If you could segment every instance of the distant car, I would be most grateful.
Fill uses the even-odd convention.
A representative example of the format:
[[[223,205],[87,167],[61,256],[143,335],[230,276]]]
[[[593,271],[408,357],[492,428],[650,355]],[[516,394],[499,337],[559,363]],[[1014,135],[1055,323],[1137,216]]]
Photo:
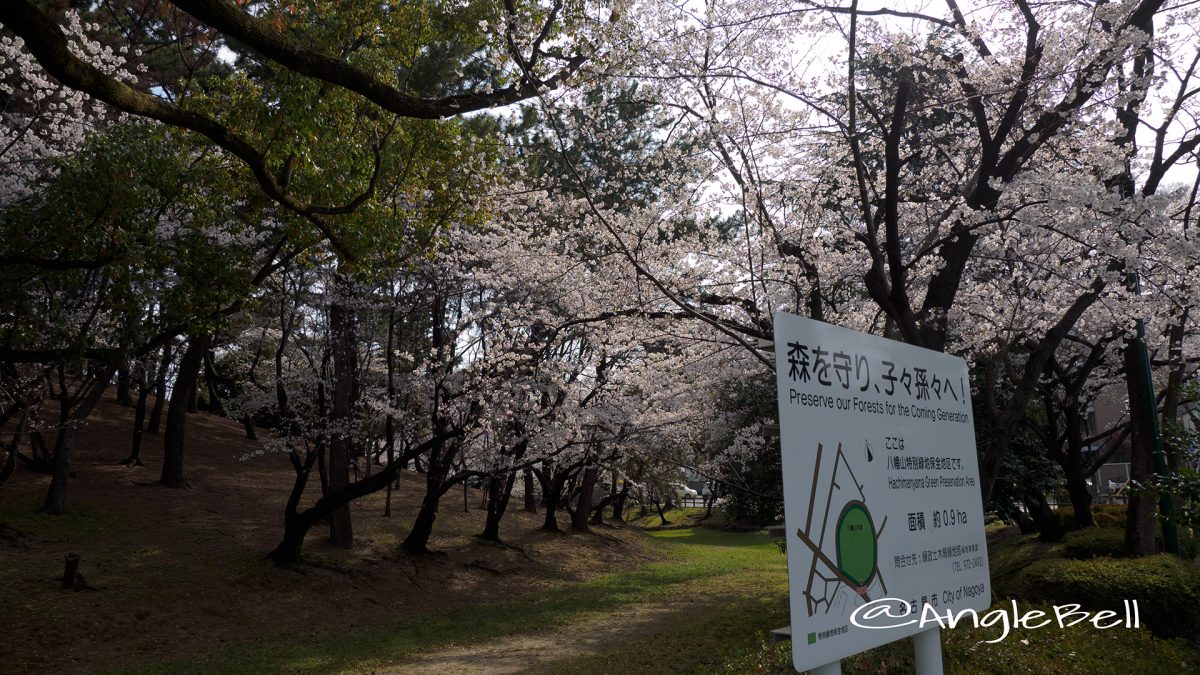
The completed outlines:
[[[683,484],[672,484],[671,488],[677,499],[694,498],[699,498],[700,494],[695,490]]]

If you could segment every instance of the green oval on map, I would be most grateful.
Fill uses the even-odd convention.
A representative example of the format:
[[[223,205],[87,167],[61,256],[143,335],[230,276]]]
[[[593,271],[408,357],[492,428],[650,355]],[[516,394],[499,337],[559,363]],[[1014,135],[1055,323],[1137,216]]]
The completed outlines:
[[[845,576],[859,586],[866,586],[874,576],[876,570],[877,550],[877,542],[871,517],[865,505],[860,501],[855,500],[846,504],[838,518],[836,530],[836,551],[838,567]]]

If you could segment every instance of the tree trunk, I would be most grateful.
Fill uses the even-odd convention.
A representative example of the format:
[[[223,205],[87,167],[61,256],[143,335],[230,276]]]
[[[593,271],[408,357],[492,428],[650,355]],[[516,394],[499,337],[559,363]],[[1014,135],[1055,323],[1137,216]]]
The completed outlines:
[[[77,440],[80,426],[89,415],[107,387],[115,369],[110,367],[99,371],[90,385],[90,389],[69,415],[65,409],[61,417],[65,427],[59,431],[55,446],[52,480],[47,492],[43,508],[44,513],[55,515],[64,513],[66,509],[68,488],[75,444]],[[68,395],[65,391],[61,393],[65,400]]]
[[[402,550],[412,556],[425,555],[430,551],[427,547],[437,515],[438,505],[438,500],[426,495],[410,532],[401,545]]]
[[[322,497],[326,496],[330,493],[330,489],[327,466],[326,453],[323,444],[318,452],[317,467],[318,465],[318,473]]]
[[[391,468],[395,462],[395,454],[394,450],[395,440],[395,429],[393,417],[389,412],[385,424],[386,444],[385,448],[387,459],[387,467]],[[385,504],[384,517],[390,517],[391,513],[393,486],[397,481],[392,481],[387,485]]]
[[[306,519],[297,517],[285,520],[284,536],[278,545],[268,554],[268,558],[276,565],[282,567],[289,567],[299,561],[303,543],[306,535],[314,523],[308,523]]]
[[[186,400],[186,413],[197,413],[199,410],[199,377],[193,377],[191,385],[188,391],[188,396]],[[176,386],[179,386],[177,380]]]
[[[57,436],[54,453],[52,480],[46,496],[43,508],[44,513],[56,515],[65,513],[66,507],[69,481],[73,451],[78,434],[78,429],[72,425],[60,430]]]
[[[204,354],[204,369],[209,401],[209,411],[217,415],[224,417],[228,416],[227,412],[220,398],[218,387],[219,376],[215,370],[214,358],[211,349]]]
[[[337,431],[331,439],[329,462],[329,491],[337,491],[350,484],[350,462],[353,452],[354,440],[348,429],[353,420],[354,371],[357,365],[357,353],[353,319],[345,302],[345,294],[349,293],[349,282],[339,275],[336,290],[337,296],[329,309],[330,327],[333,343],[334,374],[332,424]],[[351,513],[348,505],[333,512],[330,519],[330,543],[339,548],[351,548],[353,544]]]
[[[302,464],[297,453],[293,450],[290,456],[296,476],[292,490],[285,508],[285,529],[282,541],[268,556],[278,566],[290,566],[298,561],[305,536],[312,526],[318,522],[320,515],[316,509],[311,509],[299,514],[297,508],[311,473],[311,469],[317,456],[316,452],[309,453]]]
[[[1095,301],[1104,287],[1104,281],[1098,278],[1077,298],[1059,320],[1045,335],[1028,358],[1020,378],[1011,389],[1003,412],[991,420],[989,439],[979,464],[982,504],[986,511],[990,502],[997,478],[1000,474],[1003,460],[1009,449],[1010,442],[1025,415],[1026,408],[1034,393],[1048,361],[1082,315]]]
[[[1145,382],[1145,372],[1140,353],[1141,345],[1137,339],[1129,341],[1124,351],[1127,382],[1131,432],[1130,443],[1130,481],[1145,481],[1153,472],[1153,420],[1148,417],[1153,408],[1155,402],[1148,400],[1149,383]],[[1154,496],[1131,494],[1128,498],[1126,537],[1126,550],[1133,556],[1152,555],[1155,551],[1155,538],[1154,515],[1156,508]]]
[[[1170,365],[1162,412],[1163,427],[1164,431],[1168,421],[1173,422],[1178,421],[1182,387],[1188,366],[1187,362],[1183,357],[1182,345],[1189,312],[1188,308],[1184,308],[1181,312],[1178,322],[1172,324],[1168,333],[1168,356]],[[1164,446],[1169,470],[1173,471],[1177,470],[1180,460],[1177,443],[1171,443]]]
[[[151,410],[146,433],[155,434],[159,433],[161,417],[167,395],[167,380],[171,362],[171,345],[169,340],[163,347],[161,359],[155,380],[155,403]]]
[[[598,472],[598,467],[591,465],[586,468],[583,475],[579,492],[579,501],[572,519],[572,529],[577,532],[589,532],[589,519],[592,510],[593,492]]]
[[[1096,525],[1091,509],[1093,497],[1085,481],[1082,476],[1072,476],[1068,474],[1066,485],[1074,516],[1076,526],[1082,530]]]
[[[387,466],[391,468],[395,460],[395,446],[396,434],[394,417],[391,411],[396,402],[396,394],[394,373],[395,369],[395,304],[390,304],[389,309],[388,328],[385,359],[387,378],[388,411],[385,421],[385,448],[387,459]],[[393,488],[393,484],[389,482],[386,494],[384,516],[390,518]],[[389,280],[389,290],[394,299],[395,294],[393,285]]]
[[[1081,529],[1093,526],[1095,522],[1091,511],[1092,495],[1086,483],[1086,478],[1084,474],[1082,424],[1078,401],[1073,398],[1064,407],[1064,418],[1066,426],[1067,445],[1061,463],[1066,479],[1066,486],[1073,510],[1076,525]]]
[[[28,469],[41,473],[49,474],[53,473],[53,457],[50,451],[47,447],[43,434],[37,430],[29,431],[30,443],[31,460],[28,465]]]
[[[116,397],[118,404],[125,406],[132,406],[132,400],[130,392],[131,384],[131,378],[129,369],[127,364],[124,364],[118,368],[117,374]]]
[[[1026,506],[1030,513],[1036,527],[1040,533],[1038,538],[1040,541],[1057,542],[1064,540],[1065,531],[1058,516],[1050,507],[1044,495],[1038,493],[1024,499]]]
[[[253,420],[252,414],[248,414],[243,417],[242,422],[246,438],[250,440],[258,440]]]
[[[603,497],[593,510],[592,516],[590,521],[592,525],[601,525],[603,521],[604,510],[614,503],[618,496],[616,485],[616,473],[614,470],[610,475],[609,493]]]
[[[409,534],[401,545],[402,550],[411,555],[423,555],[429,552],[427,547],[437,515],[440,499],[449,487],[445,481],[455,454],[453,446],[436,447],[430,454],[428,470],[426,474],[426,490],[420,509]]]
[[[486,481],[481,491],[481,498],[479,508],[482,509],[487,509],[492,488],[492,482],[498,479],[494,477],[490,476],[484,480]]]
[[[143,427],[146,413],[149,388],[143,373],[138,389],[138,394],[135,411],[130,455],[120,463],[128,466],[145,466],[140,458],[143,435]]]
[[[616,500],[617,496],[618,495],[610,493],[601,500],[592,511],[592,515],[590,520],[590,524],[595,525],[601,525],[603,521],[603,516],[606,508]]]
[[[167,411],[164,438],[164,455],[160,483],[168,487],[179,489],[187,486],[183,476],[184,441],[186,426],[186,419],[189,403],[196,389],[196,383],[202,359],[209,346],[211,334],[202,333],[191,336],[186,349],[180,361],[178,374],[174,384]]]
[[[499,531],[499,525],[507,509],[516,478],[515,471],[502,478],[493,476],[489,484],[487,512],[484,529],[480,536],[482,539],[495,542],[500,542]]]
[[[15,471],[16,461],[21,442],[21,438],[28,415],[28,409],[24,412],[18,422],[11,441],[3,467],[0,467],[0,486],[3,486],[11,477]]]
[[[304,465],[300,464],[298,456],[292,455],[293,466],[298,475],[285,514],[285,535],[283,541],[268,556],[278,564],[287,565],[297,561],[305,533],[335,510],[358,498],[386,488],[388,484],[397,478],[400,464],[396,463],[362,481],[351,484],[340,490],[323,496],[301,513],[296,510],[313,466],[325,450],[318,445],[318,450],[306,455]],[[414,454],[426,452],[437,445],[444,443],[447,436],[433,437],[409,451]]]
[[[556,471],[550,476],[548,489],[544,492],[546,512],[543,525],[541,529],[551,532],[561,532],[557,522],[556,513],[562,495],[562,491],[566,481],[566,475]]]
[[[525,468],[523,474],[524,498],[524,511],[532,513],[537,513],[537,500],[535,492],[533,475],[531,468]]]
[[[618,493],[612,504],[612,520],[620,523],[624,523],[624,515],[623,517],[624,507],[628,496],[629,486],[629,482],[627,479],[623,484],[621,489]]]
[[[1038,530],[1036,525],[1029,515],[1020,509],[1013,506],[1008,513],[1017,524],[1020,534],[1025,535],[1035,534]]]
[[[654,505],[661,520],[660,527],[668,525],[671,523],[666,519],[664,509],[662,503],[656,498],[652,498],[653,505]]]

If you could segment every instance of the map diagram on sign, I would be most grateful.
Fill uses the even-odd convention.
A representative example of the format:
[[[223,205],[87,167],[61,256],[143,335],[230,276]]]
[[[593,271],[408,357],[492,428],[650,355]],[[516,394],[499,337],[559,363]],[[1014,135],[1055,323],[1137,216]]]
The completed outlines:
[[[887,595],[887,587],[878,569],[878,541],[887,521],[886,515],[876,529],[863,489],[839,443],[830,463],[826,459],[823,444],[818,444],[812,476],[812,485],[805,526],[795,531],[800,541],[814,553],[803,592],[809,616],[843,610],[852,603],[869,602],[873,596]],[[872,458],[869,445],[866,450],[869,462]]]

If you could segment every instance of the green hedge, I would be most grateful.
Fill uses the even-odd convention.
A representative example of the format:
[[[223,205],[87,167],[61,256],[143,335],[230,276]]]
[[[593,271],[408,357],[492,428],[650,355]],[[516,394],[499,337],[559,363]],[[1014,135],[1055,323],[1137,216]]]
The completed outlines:
[[[1125,528],[1127,508],[1124,504],[1093,504],[1091,510],[1096,525],[1101,528]],[[1074,517],[1074,511],[1072,507],[1058,507],[1057,513],[1065,531],[1069,532],[1078,530]]]
[[[1043,601],[1056,604],[1077,603],[1090,610],[1112,610],[1124,614],[1123,599],[1138,600],[1141,622],[1159,636],[1194,638],[1200,636],[1200,568],[1169,554],[1133,559],[1099,558],[1089,560],[1048,559],[1034,562],[1023,574],[1021,598],[1032,601]]]
[[[1125,540],[1125,529],[1097,528],[1090,528],[1086,530],[1069,533],[1063,546],[1063,557],[1078,560],[1087,560],[1099,557],[1126,557]]]

